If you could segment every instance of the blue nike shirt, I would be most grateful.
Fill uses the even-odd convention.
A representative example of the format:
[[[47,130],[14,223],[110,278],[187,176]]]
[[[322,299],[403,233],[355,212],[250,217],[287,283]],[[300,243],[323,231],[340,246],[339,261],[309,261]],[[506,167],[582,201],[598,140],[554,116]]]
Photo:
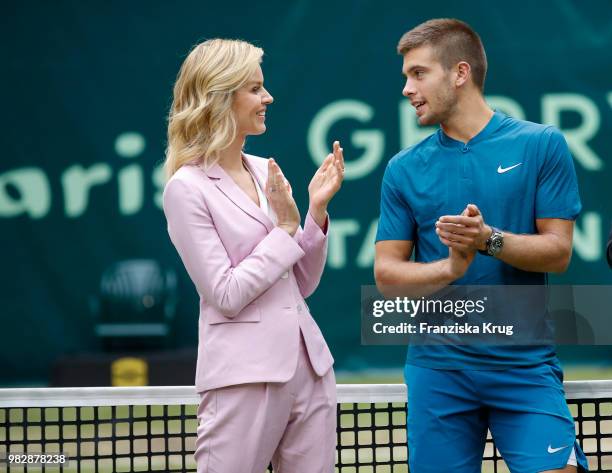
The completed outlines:
[[[572,158],[563,135],[554,127],[518,120],[496,111],[484,129],[467,143],[451,139],[441,129],[419,143],[400,152],[390,160],[385,171],[381,193],[381,209],[376,240],[413,240],[415,262],[431,262],[448,257],[448,248],[441,243],[435,232],[435,222],[441,215],[459,215],[469,202],[478,205],[487,224],[516,234],[535,234],[537,218],[554,218],[575,220],[581,209],[576,176]],[[407,363],[435,369],[497,369],[536,364],[555,358],[554,346],[493,346],[437,345],[437,346],[409,346]],[[465,275],[454,283],[458,285],[523,285],[546,284],[546,274],[522,271],[495,258],[477,254]]]

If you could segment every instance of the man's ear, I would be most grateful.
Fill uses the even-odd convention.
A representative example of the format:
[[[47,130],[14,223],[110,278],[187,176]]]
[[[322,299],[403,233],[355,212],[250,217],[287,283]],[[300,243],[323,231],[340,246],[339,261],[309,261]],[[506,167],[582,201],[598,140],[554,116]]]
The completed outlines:
[[[471,75],[471,68],[468,62],[462,61],[456,65],[455,70],[455,86],[460,87],[464,86],[468,81]]]

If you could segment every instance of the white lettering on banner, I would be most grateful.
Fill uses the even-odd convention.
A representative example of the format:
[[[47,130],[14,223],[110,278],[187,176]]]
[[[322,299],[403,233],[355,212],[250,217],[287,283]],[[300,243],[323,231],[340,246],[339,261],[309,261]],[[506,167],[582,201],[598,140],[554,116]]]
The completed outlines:
[[[317,167],[321,164],[330,151],[331,147],[329,140],[329,131],[334,124],[342,120],[351,119],[367,124],[372,118],[375,112],[370,105],[356,100],[339,100],[329,104],[321,109],[312,120],[307,133],[307,143],[310,154]],[[383,156],[385,143],[384,134],[379,130],[358,130],[351,133],[351,144],[356,147],[366,149],[360,157],[345,161],[345,179],[350,180],[362,178],[366,176],[378,166]]]
[[[163,209],[163,193],[165,182],[165,175],[163,167],[163,164],[159,164],[154,170],[152,174],[152,181],[156,188],[154,196],[154,203],[160,210]]]
[[[0,174],[0,218],[14,217],[26,214],[35,219],[46,217],[51,208],[51,189],[48,178],[43,169],[32,167],[23,167]],[[111,182],[114,173],[109,163],[96,163],[87,167],[77,164],[68,167],[60,176],[64,200],[64,212],[67,217],[74,218],[82,216],[89,206],[89,197],[91,188]],[[144,181],[142,165],[133,164],[120,169],[117,174],[119,212],[124,215],[133,215],[142,209],[144,201]],[[128,159],[135,158],[144,152],[146,144],[144,137],[138,132],[125,132],[116,137],[114,148],[117,154]],[[159,192],[155,196],[155,204],[161,209],[161,191],[163,187],[163,173],[159,165],[153,172],[153,181]],[[10,194],[9,186],[17,190],[18,197]]]
[[[135,164],[122,169],[118,174],[119,194],[119,208],[122,215],[133,215],[142,209],[144,197],[144,192],[143,173],[142,169],[139,165]]]
[[[114,145],[115,152],[120,156],[126,158],[133,158],[139,156],[144,152],[146,145],[146,141],[140,132],[124,132],[117,136]]]
[[[142,167],[136,164],[134,164],[122,169],[118,174],[119,198],[119,209],[121,214],[126,215],[134,215],[142,209],[144,198],[144,181]],[[115,141],[115,150],[118,155],[124,158],[129,159],[137,157],[143,153],[146,146],[146,142],[144,138],[140,133],[132,132],[126,132],[119,135]]]
[[[51,189],[46,175],[43,170],[35,167],[26,167],[24,168],[16,169],[6,172],[0,176],[0,217],[13,217],[25,214],[29,215],[32,219],[38,219],[43,217],[48,213],[51,206]],[[17,190],[19,196],[17,199],[10,196],[8,188],[10,185]]]
[[[361,268],[366,268],[373,267],[375,254],[375,241],[378,224],[378,217],[371,222],[356,259],[357,266]]]
[[[564,94],[545,94],[542,98],[542,123],[553,125],[562,131],[568,143],[570,149],[574,157],[586,170],[593,171],[602,170],[603,162],[592,149],[586,143],[593,138],[600,128],[600,114],[594,102],[583,95],[566,93]],[[573,129],[564,129],[561,124],[561,114],[564,110],[578,113],[582,119],[581,125]]]
[[[347,259],[346,238],[355,235],[359,232],[360,226],[359,222],[354,219],[335,219],[331,221],[328,238],[328,255],[327,264],[332,268],[338,269],[346,267]]]
[[[70,167],[62,174],[61,178],[65,199],[65,212],[68,217],[75,218],[81,216],[85,211],[88,205],[90,189],[96,185],[105,184],[111,180],[112,172],[111,167],[105,163],[99,163],[91,166],[87,169],[80,165],[74,165]]]
[[[62,198],[53,199],[51,181],[44,168],[28,166],[0,172],[0,219],[26,216],[32,219],[40,219],[49,215],[52,204],[62,206],[66,217],[79,218],[89,209],[91,188],[110,184],[116,178],[118,193],[117,205],[120,215],[134,215],[141,211],[147,198],[145,183],[147,168],[134,161],[146,151],[146,142],[142,133],[126,131],[118,135],[114,144],[115,155],[132,161],[125,166],[115,168],[111,162],[71,165],[60,174]],[[584,95],[569,93],[543,94],[541,98],[541,121],[558,127],[564,133],[577,164],[587,171],[602,171],[606,163],[588,143],[602,131],[600,103]],[[336,270],[350,265],[359,268],[371,268],[374,260],[374,244],[377,220],[359,213],[358,218],[332,219],[328,265]],[[330,147],[330,131],[339,121],[352,120],[362,124],[371,124],[376,110],[369,104],[358,100],[346,99],[332,102],[323,107],[313,118],[307,132],[308,150],[314,163],[318,165],[325,157]],[[350,135],[350,145],[363,151],[345,149],[346,160],[346,185],[352,180],[366,178],[386,163],[385,147],[394,150],[397,146],[385,142],[385,135],[380,128],[355,129]],[[574,245],[576,256],[587,262],[599,261],[603,256],[602,243],[607,234],[602,213],[585,211],[575,226]],[[398,104],[400,148],[411,146],[433,132],[435,127],[419,127],[414,111],[407,100],[403,99]],[[525,119],[525,111],[517,101],[507,96],[493,95],[485,97],[490,106],[520,119]],[[162,164],[156,164],[150,172],[154,205],[161,210],[165,178]],[[562,128],[562,115],[568,112],[577,113],[581,120],[575,128]],[[612,108],[612,91],[605,93],[603,104]],[[356,248],[355,253],[349,254],[348,238],[357,238],[349,248]],[[379,183],[373,183],[372,196],[379,192]],[[367,209],[372,213],[378,209]]]
[[[573,246],[578,256],[585,261],[591,262],[599,260],[602,256],[603,252],[602,231],[602,216],[594,212],[585,212],[577,221],[574,229]]]

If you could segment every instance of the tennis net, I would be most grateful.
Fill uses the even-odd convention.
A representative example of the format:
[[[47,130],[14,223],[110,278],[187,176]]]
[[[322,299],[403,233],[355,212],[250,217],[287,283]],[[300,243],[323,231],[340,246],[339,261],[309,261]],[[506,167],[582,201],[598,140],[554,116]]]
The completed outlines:
[[[199,398],[192,387],[137,387],[131,388],[72,388],[0,389],[0,458],[5,462],[0,468],[12,472],[138,472],[143,471],[196,472],[193,455],[197,422],[196,414]],[[343,473],[358,473],[407,472],[408,451],[406,444],[406,387],[402,385],[338,385],[338,442],[336,471]],[[612,381],[576,381],[565,383],[566,396],[576,423],[577,437],[587,455],[592,471],[612,472]],[[507,468],[489,435],[483,458],[483,472],[508,472]],[[5,463],[12,454],[13,463]],[[65,455],[63,464],[60,454]]]

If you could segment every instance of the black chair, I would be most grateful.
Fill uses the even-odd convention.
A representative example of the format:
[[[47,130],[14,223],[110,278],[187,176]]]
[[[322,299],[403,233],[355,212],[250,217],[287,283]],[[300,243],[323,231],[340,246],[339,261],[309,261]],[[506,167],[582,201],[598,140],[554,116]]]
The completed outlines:
[[[170,339],[173,318],[175,314],[177,286],[176,274],[170,269],[164,270],[158,262],[153,260],[125,260],[112,265],[102,274],[98,295],[91,300],[91,307],[95,320],[95,333],[106,350],[141,350],[145,348],[166,348]]]

